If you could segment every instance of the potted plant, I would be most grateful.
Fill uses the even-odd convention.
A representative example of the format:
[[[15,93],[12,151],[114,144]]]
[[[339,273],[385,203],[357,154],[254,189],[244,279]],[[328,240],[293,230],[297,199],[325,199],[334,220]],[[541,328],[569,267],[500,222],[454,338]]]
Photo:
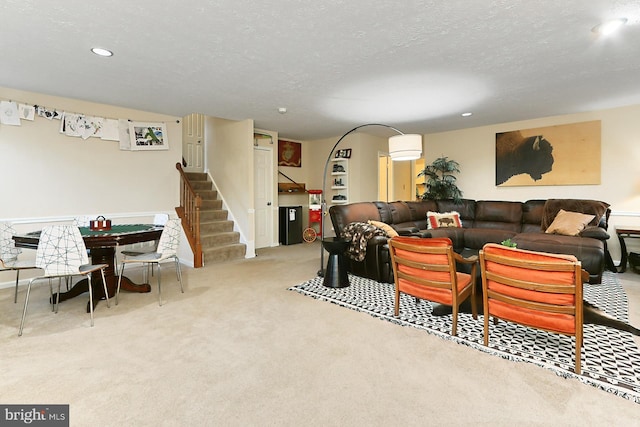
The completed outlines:
[[[452,199],[457,203],[461,202],[462,192],[457,186],[455,173],[460,173],[460,167],[459,163],[446,157],[439,157],[430,164],[425,167],[418,175],[418,177],[425,176],[425,187],[426,191],[422,195],[422,200],[433,200]]]

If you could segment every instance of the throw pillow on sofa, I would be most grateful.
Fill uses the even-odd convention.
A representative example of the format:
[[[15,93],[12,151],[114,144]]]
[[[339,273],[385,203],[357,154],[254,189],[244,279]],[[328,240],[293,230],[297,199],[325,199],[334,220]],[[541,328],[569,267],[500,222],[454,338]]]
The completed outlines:
[[[386,233],[388,237],[393,237],[398,236],[398,232],[389,225],[383,222],[372,220],[368,220],[369,224],[381,229]]]
[[[462,227],[459,213],[455,211],[441,213],[429,211],[427,213],[427,223],[428,229],[444,228],[453,227],[458,228]]]
[[[546,230],[545,232],[549,234],[558,234],[572,236],[577,236],[595,217],[594,215],[590,215],[574,212],[566,211],[560,208],[560,210],[551,224]]]

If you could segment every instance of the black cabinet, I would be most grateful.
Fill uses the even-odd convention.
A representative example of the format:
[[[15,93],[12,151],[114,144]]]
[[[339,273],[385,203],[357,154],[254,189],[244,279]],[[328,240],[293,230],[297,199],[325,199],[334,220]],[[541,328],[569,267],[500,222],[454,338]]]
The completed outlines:
[[[303,239],[302,234],[302,206],[279,206],[279,243],[286,245],[302,243]]]

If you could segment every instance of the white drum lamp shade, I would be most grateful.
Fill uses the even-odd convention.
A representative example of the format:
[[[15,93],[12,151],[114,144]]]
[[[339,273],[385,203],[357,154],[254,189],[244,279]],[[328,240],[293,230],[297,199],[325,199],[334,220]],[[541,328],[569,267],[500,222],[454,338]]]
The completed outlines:
[[[415,134],[402,134],[400,135],[396,135],[389,138],[389,155],[393,161],[412,160],[420,158],[422,153],[422,139],[421,135]]]

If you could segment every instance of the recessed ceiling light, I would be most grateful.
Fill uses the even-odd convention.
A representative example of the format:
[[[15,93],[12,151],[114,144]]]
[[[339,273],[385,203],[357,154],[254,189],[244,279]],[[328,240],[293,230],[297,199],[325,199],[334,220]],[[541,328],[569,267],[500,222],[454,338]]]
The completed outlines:
[[[464,112],[466,113],[462,113],[461,116],[464,117],[468,117],[473,115],[473,113],[471,112]]]
[[[101,48],[92,48],[91,51],[95,54],[104,57],[108,57],[113,56],[113,52],[112,52],[109,50]]]
[[[282,114],[286,114],[287,112],[287,108],[285,107],[279,107],[278,110],[279,113]]]
[[[616,31],[620,29],[627,22],[627,18],[620,18],[618,19],[614,19],[606,21],[592,28],[592,32],[605,36],[611,34]]]

